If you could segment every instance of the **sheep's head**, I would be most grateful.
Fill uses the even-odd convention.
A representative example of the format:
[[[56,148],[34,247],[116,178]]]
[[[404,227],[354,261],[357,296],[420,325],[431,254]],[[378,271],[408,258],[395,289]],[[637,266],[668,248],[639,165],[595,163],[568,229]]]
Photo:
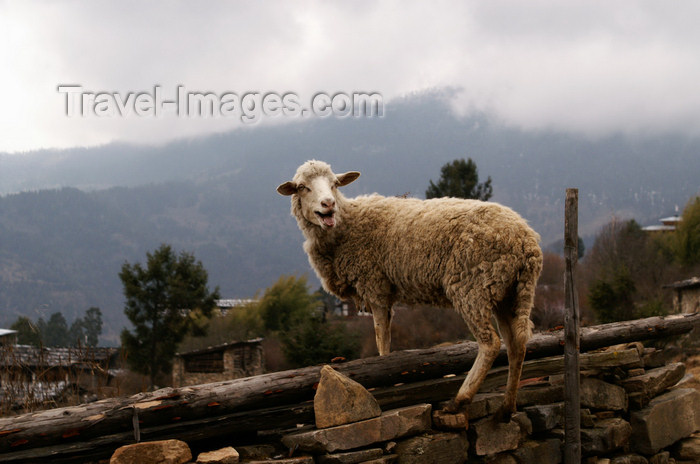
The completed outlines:
[[[292,196],[292,209],[298,219],[304,219],[309,223],[322,229],[331,229],[339,222],[338,201],[341,197],[336,188],[352,182],[360,176],[360,172],[352,171],[337,175],[332,172],[330,165],[321,161],[311,160],[300,166],[292,180],[284,183],[276,188],[281,195]]]

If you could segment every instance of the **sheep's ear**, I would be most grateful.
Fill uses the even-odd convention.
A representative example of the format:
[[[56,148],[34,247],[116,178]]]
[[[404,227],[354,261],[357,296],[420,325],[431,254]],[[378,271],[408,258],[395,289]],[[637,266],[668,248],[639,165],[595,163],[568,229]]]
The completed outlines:
[[[356,180],[360,176],[360,172],[354,171],[350,171],[345,173],[337,175],[338,183],[339,186],[344,186],[349,184]]]
[[[287,196],[291,195],[297,192],[297,187],[295,183],[291,181],[289,181],[282,184],[277,187],[277,192],[282,195]]]

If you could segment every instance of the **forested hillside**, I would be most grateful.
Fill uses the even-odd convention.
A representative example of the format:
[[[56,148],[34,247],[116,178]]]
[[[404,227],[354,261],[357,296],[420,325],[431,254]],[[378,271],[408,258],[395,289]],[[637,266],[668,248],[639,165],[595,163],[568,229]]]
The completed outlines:
[[[128,189],[118,188],[88,193],[72,188],[9,195],[0,199],[0,233],[2,237],[0,264],[2,324],[10,324],[20,313],[36,319],[60,310],[69,321],[91,306],[102,307],[106,319],[105,336],[115,335],[123,324],[121,285],[118,274],[123,262],[144,261],[146,253],[165,241],[178,249],[192,251],[208,270],[212,287],[219,284],[224,296],[252,296],[257,289],[265,287],[279,275],[300,268],[305,262],[297,236],[287,238],[265,219],[254,222],[236,207],[237,201],[229,189],[207,185],[196,188],[193,184],[169,183]],[[277,222],[287,223],[286,205],[272,209]]]
[[[457,158],[473,158],[483,179],[493,177],[493,200],[506,204],[523,214],[542,236],[545,247],[561,238],[565,187],[580,188],[580,234],[588,239],[614,215],[647,225],[673,213],[699,192],[700,141],[677,137],[657,139],[617,137],[595,140],[554,133],[527,133],[481,118],[456,118],[439,93],[408,98],[388,105],[385,117],[378,119],[327,119],[251,128],[154,147],[114,144],[98,147],[0,156],[0,287],[0,326],[10,324],[20,313],[35,319],[62,310],[68,322],[91,306],[101,307],[105,321],[104,336],[113,343],[125,322],[118,271],[124,262],[144,261],[145,253],[167,242],[176,249],[193,252],[209,271],[211,286],[220,285],[222,297],[250,297],[275,282],[281,274],[311,272],[301,248],[302,237],[289,213],[289,199],[278,196],[274,187],[291,177],[299,164],[310,157],[329,161],[337,171],[360,170],[363,176],[345,190],[347,195],[372,192],[423,197],[430,179],[437,180],[442,164]]]

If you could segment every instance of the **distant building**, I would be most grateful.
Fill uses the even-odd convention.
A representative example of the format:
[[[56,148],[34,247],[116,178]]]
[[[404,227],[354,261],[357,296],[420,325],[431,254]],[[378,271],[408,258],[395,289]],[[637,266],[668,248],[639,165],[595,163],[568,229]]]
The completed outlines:
[[[101,388],[108,386],[112,376],[112,368],[116,365],[119,350],[115,348],[45,348],[23,345],[1,345],[0,350],[0,397],[4,408],[20,408],[43,404],[56,404],[65,399],[66,395],[81,394],[98,394]]]
[[[661,224],[647,226],[642,228],[643,231],[648,232],[672,232],[676,230],[678,223],[682,220],[681,217],[676,215],[674,216],[663,218],[659,220]]]
[[[341,300],[331,295],[324,303],[325,311],[334,316],[352,317],[359,316],[372,316],[371,312],[367,311],[365,307],[358,308],[352,299],[346,300]]]
[[[177,387],[200,384],[264,374],[264,355],[262,345],[262,338],[245,341],[225,343],[220,345],[182,353],[176,353],[173,365],[173,386]]]
[[[219,310],[224,317],[230,310],[248,305],[256,302],[259,300],[249,299],[234,299],[230,298],[228,299],[220,299],[215,302],[216,306]]]
[[[16,343],[16,337],[17,331],[8,329],[4,329],[0,328],[0,346],[4,346],[13,345]]]
[[[664,288],[670,288],[674,290],[673,304],[675,313],[692,313],[700,311],[700,277],[694,277],[689,279],[677,282],[664,286]]]

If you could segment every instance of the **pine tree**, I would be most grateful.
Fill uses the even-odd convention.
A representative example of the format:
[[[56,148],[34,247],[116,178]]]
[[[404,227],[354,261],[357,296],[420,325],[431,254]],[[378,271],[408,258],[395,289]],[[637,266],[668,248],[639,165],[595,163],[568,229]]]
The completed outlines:
[[[24,345],[41,346],[42,344],[41,334],[38,326],[25,316],[20,316],[10,327],[10,329],[17,331],[17,344]]]
[[[101,310],[97,307],[90,307],[82,320],[86,338],[85,346],[91,347],[95,347],[98,345],[99,337],[102,331],[102,315]]]
[[[81,347],[85,346],[86,342],[86,336],[84,322],[82,318],[76,318],[69,328],[68,333],[67,346],[77,347],[79,346]]]
[[[177,256],[169,245],[164,244],[153,253],[147,253],[147,263],[145,268],[138,263],[133,265],[125,262],[119,275],[124,287],[126,302],[125,313],[134,326],[133,332],[126,329],[121,333],[122,345],[127,353],[127,361],[132,369],[149,376],[151,389],[155,384],[155,378],[160,373],[166,373],[170,371],[177,346],[188,333],[201,334],[204,329],[196,323],[203,317],[209,318],[219,296],[218,286],[212,293],[207,287],[208,275],[201,262],[195,262],[194,255],[184,252]]]
[[[55,312],[50,317],[42,334],[45,346],[52,347],[65,347],[70,345],[69,338],[69,331],[67,321],[61,312]]]
[[[477,167],[473,160],[470,158],[466,161],[463,159],[458,159],[444,165],[441,169],[441,177],[436,185],[430,179],[430,185],[426,192],[426,198],[454,197],[458,198],[475,199],[486,201],[492,196],[491,178],[489,177],[485,183],[479,183],[479,179]]]

